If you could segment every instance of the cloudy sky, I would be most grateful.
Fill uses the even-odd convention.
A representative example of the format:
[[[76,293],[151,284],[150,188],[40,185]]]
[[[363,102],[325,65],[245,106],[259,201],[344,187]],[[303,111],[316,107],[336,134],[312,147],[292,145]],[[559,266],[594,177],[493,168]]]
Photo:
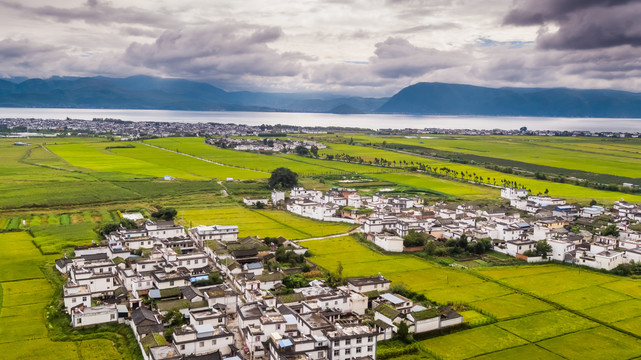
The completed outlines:
[[[141,74],[206,81],[228,90],[299,91],[319,91],[370,96],[388,96],[408,85],[421,81],[436,81],[491,86],[606,88],[641,91],[641,1],[627,0],[233,0],[87,0],[0,0],[0,77],[99,76],[121,77]]]

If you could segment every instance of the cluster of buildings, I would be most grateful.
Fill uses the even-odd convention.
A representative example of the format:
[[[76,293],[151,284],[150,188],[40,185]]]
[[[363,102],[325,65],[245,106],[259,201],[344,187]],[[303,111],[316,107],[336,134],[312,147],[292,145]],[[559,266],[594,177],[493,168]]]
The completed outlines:
[[[465,235],[469,240],[490,239],[494,250],[532,262],[554,260],[588,266],[598,269],[611,270],[621,264],[641,261],[641,232],[632,229],[628,226],[641,220],[641,207],[622,201],[616,202],[611,210],[598,205],[584,206],[568,203],[565,199],[548,196],[530,195],[526,189],[505,188],[501,192],[502,198],[510,201],[510,205],[495,209],[484,209],[464,204],[448,204],[441,202],[431,205],[424,205],[418,197],[388,197],[377,194],[370,196],[359,195],[355,189],[335,189],[324,193],[320,191],[295,187],[285,201],[287,210],[299,215],[326,221],[349,221],[360,225],[367,238],[381,248],[390,252],[398,252],[420,250],[403,247],[403,238],[411,231],[424,232],[435,239],[455,239]],[[615,227],[620,235],[601,236],[597,233],[605,224],[595,225],[604,214]],[[535,256],[537,242],[545,240],[553,250],[543,256]]]
[[[465,135],[517,135],[540,136],[552,136],[595,137],[610,137],[627,138],[632,137],[634,138],[641,137],[641,132],[615,132],[601,131],[579,130],[566,131],[562,130],[551,130],[509,129],[454,129],[432,128],[416,129],[407,128],[403,129],[379,129],[379,132],[389,134],[406,134],[411,137],[423,134]]]
[[[66,119],[5,118],[0,118],[0,127],[22,133],[29,131],[30,136],[41,136],[37,132],[46,132],[48,137],[53,130],[60,135],[81,134],[107,134],[120,136],[122,140],[132,140],[147,137],[161,137],[187,135],[232,136],[258,136],[266,130],[264,126],[253,126],[240,124],[204,122],[191,123],[187,122],[154,122],[144,121],[138,122],[109,119],[96,118],[92,120]],[[275,126],[268,130],[279,132],[283,131],[301,133],[326,133],[313,128],[305,128],[285,126]]]
[[[73,327],[83,327],[115,322],[124,323],[132,327],[146,360],[282,359],[376,359],[376,341],[392,338],[400,321],[407,323],[411,332],[419,333],[462,323],[462,317],[450,308],[415,303],[399,294],[390,293],[390,281],[381,275],[348,279],[344,286],[330,287],[320,280],[309,281],[308,286],[284,291],[283,278],[303,271],[293,266],[283,270],[270,264],[281,246],[299,256],[307,252],[306,248],[281,238],[275,243],[253,238],[238,239],[238,227],[233,225],[199,226],[187,229],[170,221],[145,220],[140,214],[123,214],[139,225],[131,230],[121,226],[105,236],[104,244],[76,247],[73,258],[64,257],[54,262],[67,281],[63,289],[63,304]],[[180,322],[172,318],[175,308],[179,311]]]
[[[236,138],[223,137],[223,138],[208,139],[207,143],[225,148],[231,148],[240,151],[251,151],[274,152],[283,153],[294,152],[297,147],[302,146],[309,150],[315,147],[318,149],[325,149],[326,145],[320,142],[305,140],[283,140],[276,138],[257,138],[259,139],[244,138],[240,139]]]

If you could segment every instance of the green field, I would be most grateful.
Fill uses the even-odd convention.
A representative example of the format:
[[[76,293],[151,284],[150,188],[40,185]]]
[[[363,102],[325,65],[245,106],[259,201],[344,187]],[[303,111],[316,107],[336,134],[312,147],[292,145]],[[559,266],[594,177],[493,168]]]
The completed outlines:
[[[56,342],[49,339],[45,319],[44,309],[52,300],[54,293],[53,288],[40,269],[46,262],[50,262],[53,258],[43,256],[33,245],[31,236],[24,232],[0,234],[0,245],[4,249],[0,254],[0,324],[0,352],[2,359],[50,359],[107,360],[123,358],[114,348],[110,341],[104,340],[92,340],[68,342]]]
[[[269,155],[223,149],[206,144],[202,138],[164,138],[160,139],[145,140],[148,144],[214,161],[223,164],[268,172],[270,172],[279,167],[286,167],[302,175],[319,175],[349,173],[355,172],[362,173],[373,173],[388,172],[397,170],[378,167],[345,163],[337,161],[327,161],[302,157],[294,155]]]
[[[438,174],[446,174],[446,171],[469,174],[481,177],[491,184],[495,183],[500,186],[503,180],[514,181],[530,189],[532,193],[545,193],[546,189],[551,195],[584,202],[593,199],[601,202],[610,203],[621,198],[631,201],[641,201],[641,196],[609,191],[598,190],[574,185],[547,181],[507,174],[474,166],[435,160],[415,155],[411,155],[388,150],[361,146],[341,144],[328,144],[329,148],[322,150],[320,154],[349,154],[353,156],[360,156],[367,161],[372,161],[376,158],[381,158],[391,161],[395,161],[399,165],[403,162],[418,164],[420,163],[428,165],[432,168],[438,169]]]
[[[239,237],[253,236],[266,237],[275,237],[282,236],[288,239],[300,239],[318,237],[349,232],[355,226],[350,224],[321,222],[297,216],[284,211],[272,210],[252,210],[239,206],[218,208],[186,210],[180,211],[177,218],[187,226],[208,225],[239,225]]]
[[[634,178],[641,178],[641,143],[638,139],[580,138],[564,137],[512,136],[428,136],[431,138],[419,138],[389,137],[358,137],[354,139],[365,142],[380,143],[384,142],[410,145],[458,153],[471,154],[487,157],[511,160],[559,168],[572,169],[595,173],[610,174]]]
[[[494,317],[498,322],[488,325],[477,311],[462,313],[471,317],[465,321],[479,323],[475,328],[420,341],[422,356],[428,358],[432,356],[445,359],[494,359],[513,358],[536,359],[589,358],[626,359],[641,355],[641,327],[641,301],[633,298],[639,295],[641,281],[556,265],[484,267],[463,270],[446,267],[409,255],[383,255],[371,250],[351,237],[303,242],[313,254],[311,260],[330,271],[335,271],[340,261],[344,276],[371,276],[379,272],[396,284],[401,282],[408,288],[423,294],[429,299],[441,304],[452,303],[466,305]],[[581,335],[592,341],[587,349],[569,344],[580,344]],[[610,347],[624,347],[611,352]]]

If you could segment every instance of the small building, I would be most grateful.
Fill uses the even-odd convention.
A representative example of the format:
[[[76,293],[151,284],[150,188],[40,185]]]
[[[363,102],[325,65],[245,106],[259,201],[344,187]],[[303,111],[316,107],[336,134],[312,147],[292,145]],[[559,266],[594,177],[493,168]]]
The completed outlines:
[[[118,321],[118,312],[117,307],[114,303],[110,305],[105,305],[90,307],[86,307],[82,305],[72,309],[71,318],[72,327],[84,327],[114,322]]]
[[[357,291],[363,293],[371,291],[388,291],[392,280],[385,279],[379,272],[379,276],[365,277],[357,277],[348,279],[347,283],[349,290],[353,291]]]

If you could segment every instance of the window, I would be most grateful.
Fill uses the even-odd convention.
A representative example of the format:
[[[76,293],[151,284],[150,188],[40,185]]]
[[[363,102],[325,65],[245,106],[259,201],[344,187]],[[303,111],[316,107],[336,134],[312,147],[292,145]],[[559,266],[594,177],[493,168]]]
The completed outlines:
[[[114,320],[115,318],[115,314],[111,314],[110,317],[111,320]]]
[[[223,319],[224,318],[218,318],[218,322],[221,323],[222,323]]]
[[[367,347],[367,351],[370,352],[374,351],[373,350],[373,346],[371,345]]]
[[[346,349],[345,350],[345,355],[350,355],[351,351],[352,350],[348,348]]]
[[[339,356],[340,354],[340,350],[334,350],[334,356]]]
[[[203,325],[203,321],[201,320],[197,323],[199,323],[199,325]]]
[[[110,282],[110,280],[112,279],[108,278],[107,277],[106,282]]]
[[[322,358],[324,357],[324,353],[323,351],[319,351],[318,354],[318,358]]]
[[[77,318],[77,324],[81,324],[82,320],[81,318]]]
[[[347,298],[343,298],[343,303],[347,303]]]
[[[362,349],[363,348],[359,347],[357,348],[356,349],[356,353],[359,354],[361,353]]]
[[[180,349],[183,350],[185,350],[185,346],[183,343],[181,346],[180,344]]]
[[[170,282],[170,286],[174,286],[174,282],[172,279]]]
[[[334,346],[340,346],[340,342],[337,340],[335,341],[334,342]]]
[[[345,345],[350,345],[351,344],[351,340],[350,339],[346,339],[348,340],[345,340]]]
[[[372,342],[373,340],[373,336],[369,336],[368,338],[368,342]]]
[[[212,345],[216,345],[216,339],[213,339],[212,341]]]
[[[256,342],[260,342],[260,336],[256,336],[255,339]]]
[[[362,338],[357,338],[356,340],[356,344],[361,344],[362,342]]]
[[[200,341],[199,344],[200,347],[204,347],[204,341]]]
[[[279,331],[281,328],[281,324],[277,324],[276,327]]]
[[[72,303],[76,303],[76,298],[72,298]]]

